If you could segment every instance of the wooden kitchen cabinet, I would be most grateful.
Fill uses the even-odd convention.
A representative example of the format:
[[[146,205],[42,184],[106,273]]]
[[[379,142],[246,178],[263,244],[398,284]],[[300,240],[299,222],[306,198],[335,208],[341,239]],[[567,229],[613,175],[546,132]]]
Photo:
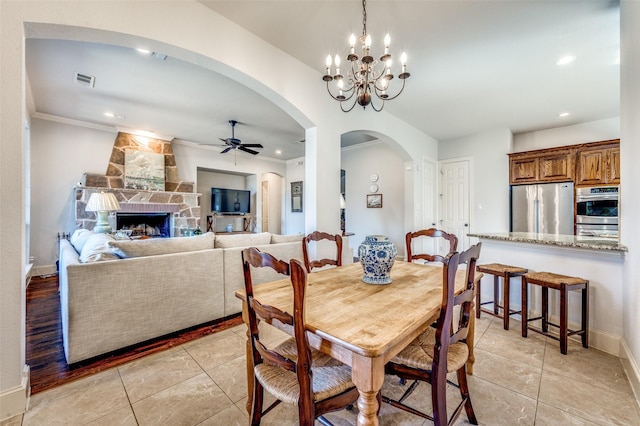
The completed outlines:
[[[575,149],[567,148],[549,149],[510,154],[510,184],[515,185],[519,184],[547,182],[560,182],[573,181],[575,176]]]
[[[576,186],[612,185],[620,183],[620,153],[619,140],[613,141],[605,141],[579,147],[577,154],[576,175]]]
[[[539,167],[539,159],[535,157],[531,158],[520,158],[516,157],[510,159],[510,180],[512,185],[513,184],[534,183],[538,181],[539,177],[538,171]]]
[[[540,181],[545,182],[572,181],[574,177],[575,166],[574,162],[575,154],[575,150],[567,149],[569,150],[560,150],[548,153],[541,156],[539,161],[540,175]]]

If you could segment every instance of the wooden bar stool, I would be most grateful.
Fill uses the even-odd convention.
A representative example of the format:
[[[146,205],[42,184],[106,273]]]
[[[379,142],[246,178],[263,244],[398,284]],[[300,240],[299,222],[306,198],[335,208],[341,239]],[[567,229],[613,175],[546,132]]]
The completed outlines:
[[[562,354],[567,354],[568,335],[581,334],[583,348],[588,348],[588,305],[589,301],[588,290],[588,280],[581,278],[561,275],[549,272],[534,272],[525,274],[522,278],[522,336],[527,338],[527,331],[531,330],[560,341],[560,349]],[[568,330],[568,291],[582,290],[582,305],[581,330]],[[540,285],[542,289],[542,316],[528,319],[528,284]],[[560,291],[560,325],[548,321],[548,292],[550,288]],[[559,337],[553,335],[548,332],[549,325],[559,328]],[[531,326],[527,323],[542,319],[542,328],[540,329]]]
[[[524,275],[529,271],[525,268],[495,263],[492,264],[478,265],[476,270],[483,273],[489,274],[494,276],[494,300],[481,303],[481,286],[479,280],[477,284],[476,303],[477,307],[475,316],[479,319],[482,311],[493,316],[503,319],[503,325],[505,330],[509,330],[509,319],[510,315],[517,314],[521,312],[510,309],[510,278]],[[501,276],[503,280],[503,307],[499,303],[499,279]],[[482,307],[487,304],[493,304],[493,311]],[[500,308],[504,309],[501,316],[500,313]]]

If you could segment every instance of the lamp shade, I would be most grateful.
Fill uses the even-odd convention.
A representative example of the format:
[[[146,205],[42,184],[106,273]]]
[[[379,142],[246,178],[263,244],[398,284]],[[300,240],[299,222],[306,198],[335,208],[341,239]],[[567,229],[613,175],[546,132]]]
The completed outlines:
[[[110,193],[101,192],[99,193],[92,193],[86,206],[85,211],[111,211],[120,210],[120,206],[114,194]]]

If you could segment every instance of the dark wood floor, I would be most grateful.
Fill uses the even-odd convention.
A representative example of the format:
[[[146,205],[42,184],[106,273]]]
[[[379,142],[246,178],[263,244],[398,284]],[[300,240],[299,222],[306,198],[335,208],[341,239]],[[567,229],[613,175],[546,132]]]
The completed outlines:
[[[30,368],[31,393],[34,394],[104,370],[184,343],[242,323],[239,315],[185,330],[98,357],[68,366],[65,359],[62,343],[60,308],[57,275],[48,277],[34,277],[27,288],[26,295],[26,361]]]

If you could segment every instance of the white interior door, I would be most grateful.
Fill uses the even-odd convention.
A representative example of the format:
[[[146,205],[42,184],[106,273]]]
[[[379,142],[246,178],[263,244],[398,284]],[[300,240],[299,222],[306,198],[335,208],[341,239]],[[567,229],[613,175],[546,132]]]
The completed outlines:
[[[458,251],[466,250],[469,246],[469,239],[468,234],[469,230],[470,208],[470,195],[469,160],[460,160],[462,161],[442,162],[440,166],[440,215],[439,228],[447,232],[455,234],[458,239]],[[440,253],[446,253],[445,247],[440,247]]]
[[[437,199],[436,194],[438,193],[436,172],[437,170],[437,164],[433,161],[427,159],[423,159],[423,186],[424,190],[423,197],[423,224],[421,229],[425,229],[437,227]],[[439,239],[425,238],[419,238],[413,242],[413,249],[417,253],[430,253],[432,254],[439,253],[439,249],[434,242]]]

